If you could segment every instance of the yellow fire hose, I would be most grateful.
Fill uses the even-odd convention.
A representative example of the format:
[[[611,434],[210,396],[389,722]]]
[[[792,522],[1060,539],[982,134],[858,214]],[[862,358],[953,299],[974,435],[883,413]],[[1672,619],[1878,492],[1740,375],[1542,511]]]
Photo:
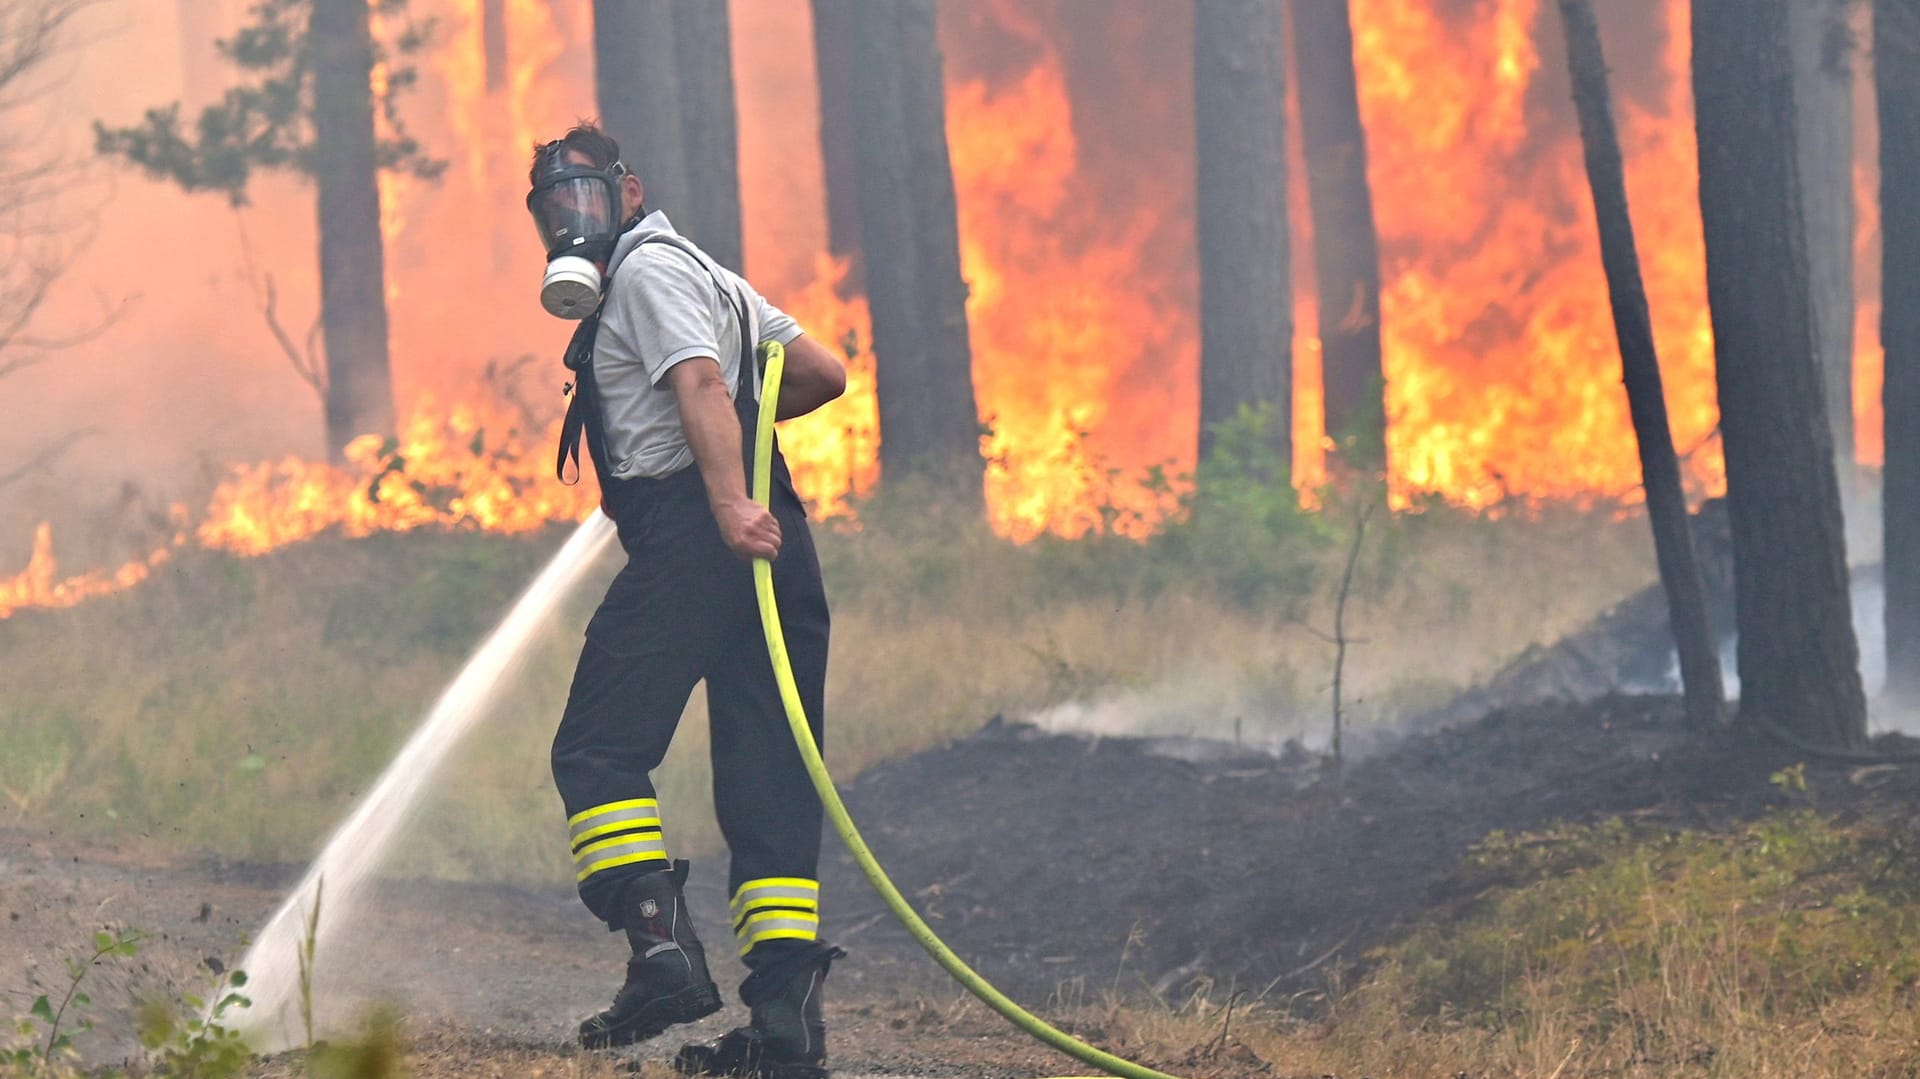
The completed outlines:
[[[1019,1006],[970,968],[929,928],[900,893],[868,847],[841,800],[816,745],[795,684],[773,588],[771,563],[755,558],[753,567],[758,604],[769,653],[789,725],[813,784],[833,826],[885,904],[933,959],[977,998],[1027,1033],[1079,1060],[1128,1079],[1172,1079],[1176,1078],[1115,1056],[1067,1035]],[[764,371],[755,440],[752,495],[762,506],[769,506],[774,421],[784,364],[784,348],[776,342],[761,346]],[[1059,1077],[1063,1079],[1089,1079],[1093,1077]]]

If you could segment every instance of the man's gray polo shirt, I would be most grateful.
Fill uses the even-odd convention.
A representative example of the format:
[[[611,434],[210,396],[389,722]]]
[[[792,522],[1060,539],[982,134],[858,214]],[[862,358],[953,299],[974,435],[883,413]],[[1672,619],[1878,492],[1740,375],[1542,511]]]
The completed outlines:
[[[664,477],[695,462],[679,414],[677,399],[665,381],[667,371],[686,360],[703,357],[717,360],[730,393],[737,389],[741,350],[739,310],[745,312],[753,342],[790,342],[804,332],[793,319],[769,303],[747,282],[702,253],[696,256],[681,246],[689,241],[645,243],[647,238],[664,234],[679,237],[663,212],[655,210],[619,239],[610,263],[617,269],[604,305],[592,360],[595,381],[607,420],[607,439],[611,470],[617,478]],[[750,375],[757,396],[758,373]]]

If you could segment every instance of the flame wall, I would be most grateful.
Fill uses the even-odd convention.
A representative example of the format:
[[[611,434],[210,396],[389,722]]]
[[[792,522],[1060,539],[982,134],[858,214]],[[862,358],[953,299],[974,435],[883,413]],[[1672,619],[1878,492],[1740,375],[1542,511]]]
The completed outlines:
[[[393,354],[407,427],[408,480],[473,488],[454,514],[445,497],[410,507],[383,457],[338,475],[304,464],[320,452],[317,403],[280,356],[258,312],[262,277],[275,278],[281,322],[303,337],[317,297],[311,194],[293,179],[266,178],[243,214],[103,164],[96,169],[96,232],[51,314],[82,325],[106,303],[121,313],[105,333],[1,384],[0,460],[19,459],[63,432],[93,426],[57,471],[11,488],[0,526],[24,550],[40,518],[90,539],[77,558],[98,563],[145,552],[167,523],[118,541],[95,477],[136,480],[199,507],[230,461],[278,461],[238,472],[195,518],[202,542],[253,551],[328,527],[408,527],[431,521],[486,528],[584,512],[590,493],[554,493],[544,462],[546,427],[560,410],[554,357],[565,335],[536,306],[537,255],[521,209],[526,148],[591,111],[591,11],[585,0],[508,0],[508,78],[488,88],[477,0],[412,0],[441,34],[404,109],[415,134],[452,164],[441,183],[384,182]],[[1191,468],[1197,408],[1190,45],[1183,6],[1140,0],[946,0],[941,23],[961,232],[994,523],[1006,535],[1145,528],[1166,506],[1138,481],[1147,467]],[[1394,491],[1485,505],[1506,495],[1631,497],[1638,478],[1556,21],[1546,0],[1351,0],[1384,263],[1384,322]],[[1691,120],[1686,0],[1622,0],[1603,6],[1634,208],[1679,446],[1697,449],[1688,473],[1700,490],[1720,482]],[[825,339],[865,339],[864,303],[838,295],[839,268],[826,259],[810,31],[806,0],[733,0],[748,262],[757,284]],[[240,0],[105,4],[91,13],[72,77],[47,115],[53,145],[85,158],[91,118],[122,124],[166,99],[203,103],[230,80],[204,42],[239,25]],[[830,506],[873,483],[877,450],[870,356],[858,358],[848,398],[785,434],[809,494]],[[1874,176],[1861,165],[1860,453],[1879,458]],[[1310,273],[1298,272],[1300,406],[1317,404]],[[1303,412],[1296,423],[1300,475],[1317,475],[1318,419]],[[1305,201],[1296,176],[1296,264],[1306,271]]]

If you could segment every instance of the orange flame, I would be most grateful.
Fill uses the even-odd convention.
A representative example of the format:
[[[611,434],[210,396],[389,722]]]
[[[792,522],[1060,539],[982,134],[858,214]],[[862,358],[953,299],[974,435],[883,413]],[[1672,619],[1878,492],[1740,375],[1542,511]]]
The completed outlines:
[[[36,529],[32,554],[25,569],[10,578],[0,578],[0,619],[8,618],[18,610],[29,608],[61,608],[74,606],[88,599],[129,589],[147,579],[154,568],[167,562],[171,556],[171,548],[158,548],[143,560],[129,561],[113,572],[97,571],[63,579],[58,577],[58,566],[52,551],[51,525],[42,522]]]
[[[991,524],[1001,534],[1022,540],[1047,531],[1073,536],[1097,527],[1142,535],[1166,513],[1165,496],[1142,481],[1151,466],[1189,467],[1192,459],[1197,403],[1198,346],[1194,312],[1182,302],[1171,271],[1145,264],[1138,253],[1157,223],[1155,206],[1144,205],[1117,212],[1082,196],[1072,107],[1059,57],[1041,43],[1039,58],[1022,76],[997,87],[974,81],[949,87],[948,133],[959,195],[962,262],[969,286],[976,398],[988,429],[986,490]]]
[[[598,503],[598,490],[590,481],[567,487],[554,482],[548,450],[558,436],[555,429],[540,430],[532,443],[523,435],[524,422],[506,413],[504,406],[461,403],[446,409],[425,397],[390,445],[376,436],[364,436],[348,446],[346,468],[294,459],[239,467],[216,492],[195,534],[200,546],[247,555],[259,554],[333,530],[351,537],[432,526],[512,533],[532,532],[553,521],[584,519]]]

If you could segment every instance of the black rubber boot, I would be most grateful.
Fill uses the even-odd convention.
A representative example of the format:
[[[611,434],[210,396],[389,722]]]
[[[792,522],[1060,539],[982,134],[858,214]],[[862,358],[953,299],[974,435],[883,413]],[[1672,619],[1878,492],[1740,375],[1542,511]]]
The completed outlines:
[[[703,947],[695,936],[681,893],[690,866],[683,860],[674,862],[671,870],[648,874],[626,884],[620,897],[621,915],[633,954],[627,965],[626,980],[610,1008],[580,1023],[580,1044],[588,1050],[626,1045],[655,1037],[672,1025],[696,1021],[721,1009],[721,997],[708,972]]]
[[[736,1077],[740,1079],[826,1079],[826,1040],[822,1006],[823,984],[832,961],[846,955],[841,949],[819,942],[777,942],[784,946],[763,945],[747,956],[752,972],[741,986],[741,997],[751,1010],[751,1025],[730,1031],[713,1042],[685,1044],[674,1061],[674,1069],[683,1075]]]

